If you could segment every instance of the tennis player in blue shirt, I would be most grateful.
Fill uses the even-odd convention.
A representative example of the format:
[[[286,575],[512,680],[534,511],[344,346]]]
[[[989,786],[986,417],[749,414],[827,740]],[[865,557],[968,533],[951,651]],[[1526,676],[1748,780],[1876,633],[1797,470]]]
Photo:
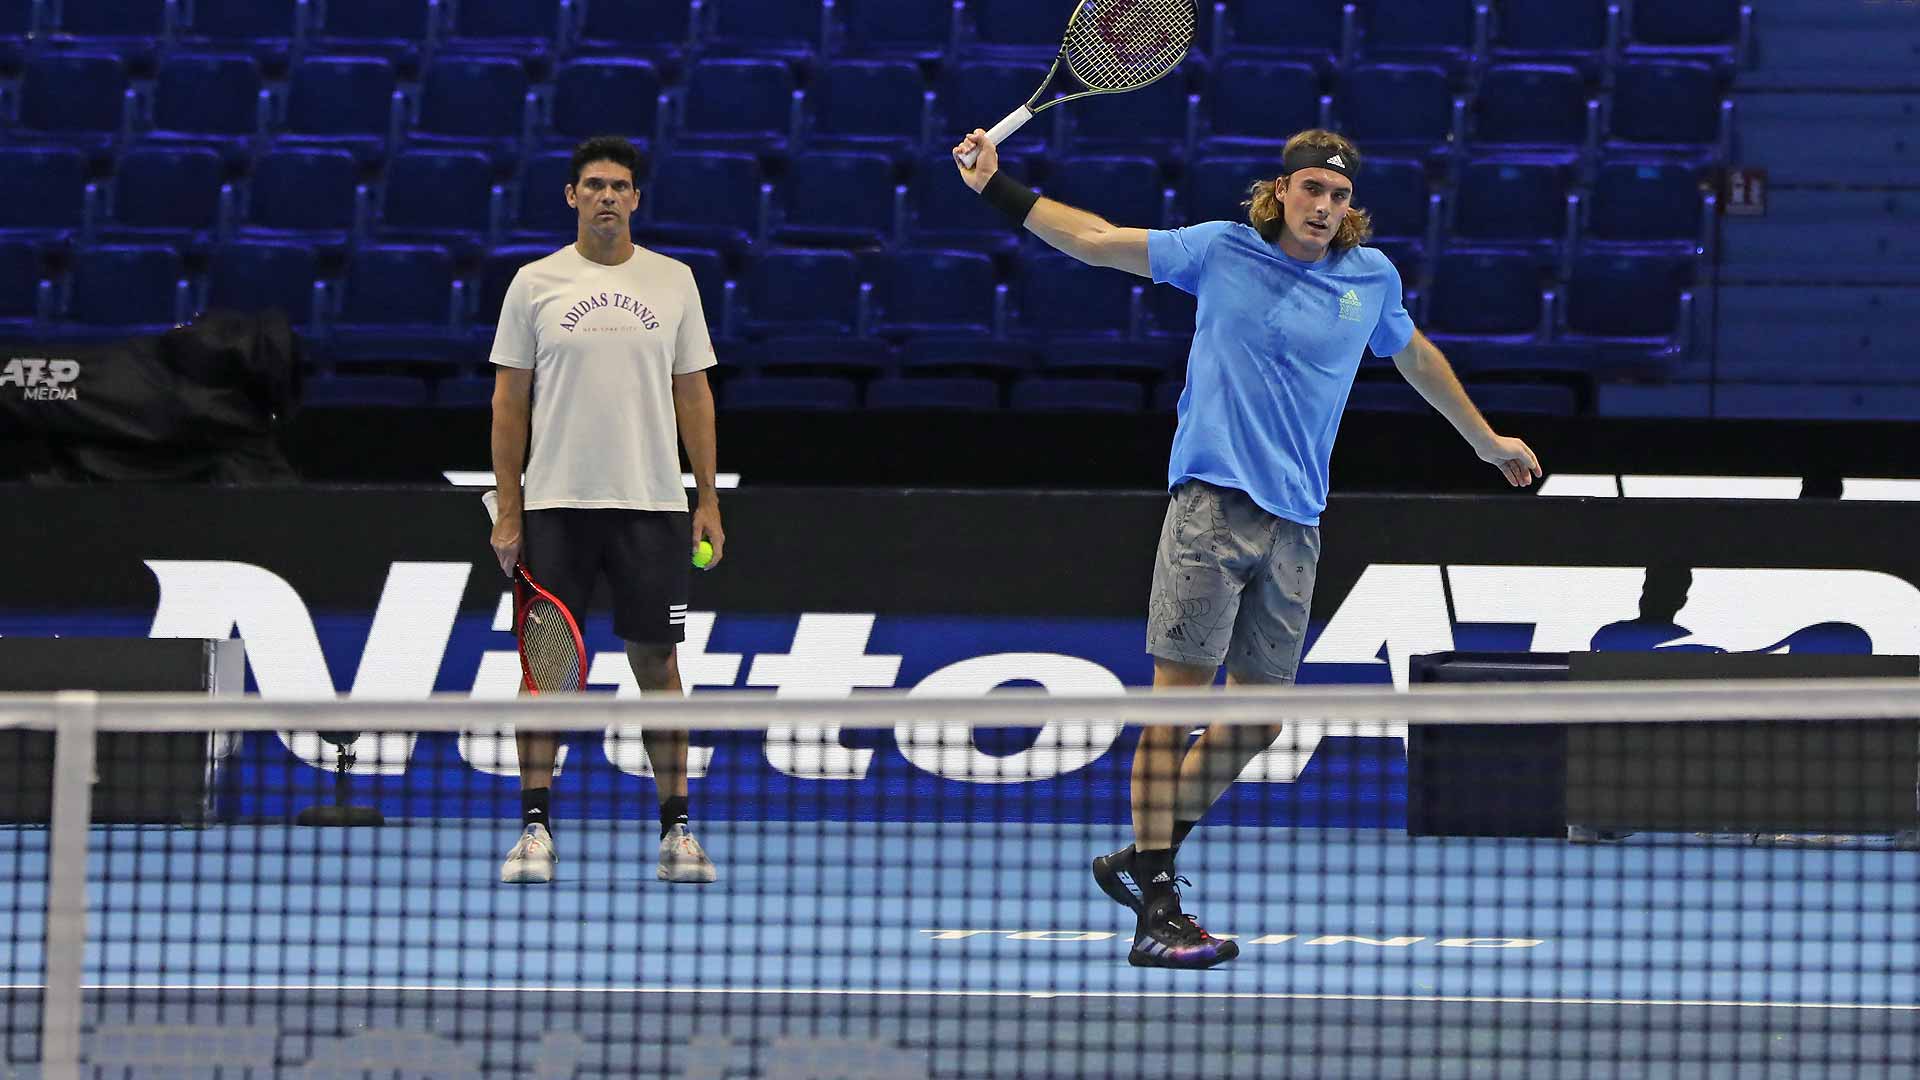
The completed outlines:
[[[996,149],[977,129],[953,149],[967,186],[1048,244],[1088,265],[1121,270],[1193,293],[1198,299],[1197,322],[1169,465],[1170,504],[1160,537],[1150,599],[1147,644],[1155,664],[1154,688],[1210,686],[1224,662],[1229,685],[1291,684],[1300,664],[1321,542],[1317,526],[1328,495],[1330,457],[1341,416],[1365,350],[1392,357],[1398,370],[1512,486],[1526,486],[1542,472],[1525,442],[1497,434],[1474,407],[1440,350],[1415,328],[1404,307],[1400,275],[1383,253],[1368,247],[1370,219],[1352,204],[1362,156],[1352,142],[1333,132],[1311,129],[1287,140],[1280,176],[1251,186],[1248,223],[1214,222],[1166,231],[1124,228],[1032,192],[999,171]],[[1239,947],[1208,934],[1181,907],[1174,861],[1181,842],[1253,758],[1278,738],[1280,727],[1218,726],[1190,744],[1183,729],[1161,726],[1143,730],[1132,768],[1133,845],[1093,861],[1096,883],[1138,918],[1129,960],[1136,966],[1205,968],[1233,959]],[[980,155],[971,169],[960,158],[975,148]]]

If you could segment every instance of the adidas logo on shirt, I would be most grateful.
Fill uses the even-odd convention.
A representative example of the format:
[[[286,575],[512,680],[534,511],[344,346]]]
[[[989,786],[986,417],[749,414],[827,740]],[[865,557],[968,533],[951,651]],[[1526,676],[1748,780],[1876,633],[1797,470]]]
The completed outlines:
[[[1350,289],[1340,299],[1340,319],[1347,321],[1361,321],[1361,310],[1363,306],[1363,302],[1356,290]]]

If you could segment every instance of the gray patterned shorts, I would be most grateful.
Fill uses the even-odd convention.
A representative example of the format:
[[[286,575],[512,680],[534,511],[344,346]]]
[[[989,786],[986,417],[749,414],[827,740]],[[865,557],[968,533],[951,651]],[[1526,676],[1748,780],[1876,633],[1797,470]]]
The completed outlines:
[[[1321,544],[1318,527],[1301,525],[1266,512],[1245,493],[1193,480],[1174,489],[1161,533],[1153,576],[1147,635],[1148,653],[1181,664],[1215,667],[1224,662],[1235,679],[1251,683],[1292,683],[1301,660]]]

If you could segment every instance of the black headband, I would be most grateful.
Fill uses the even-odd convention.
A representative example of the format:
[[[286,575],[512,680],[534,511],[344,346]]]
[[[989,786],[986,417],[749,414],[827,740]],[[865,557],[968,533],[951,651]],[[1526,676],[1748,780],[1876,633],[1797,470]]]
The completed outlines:
[[[1353,180],[1357,171],[1357,162],[1350,162],[1347,155],[1339,151],[1305,145],[1300,145],[1287,152],[1284,158],[1282,175],[1287,176],[1303,169],[1314,168],[1323,168],[1333,171]]]

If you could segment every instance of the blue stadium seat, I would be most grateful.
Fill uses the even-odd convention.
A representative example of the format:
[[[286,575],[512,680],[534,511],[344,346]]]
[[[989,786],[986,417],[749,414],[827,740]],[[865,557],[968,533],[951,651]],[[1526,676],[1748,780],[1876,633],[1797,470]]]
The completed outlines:
[[[708,6],[713,9],[711,45],[716,49],[737,53],[778,54],[805,60],[823,46],[825,37],[823,7],[819,0],[707,0]]]
[[[667,111],[661,107],[663,82],[655,66],[643,60],[599,57],[574,60],[561,66],[555,75],[551,105],[551,133],[572,143],[617,129],[627,132],[643,149],[661,142]]]
[[[143,67],[150,62],[171,31],[172,4],[167,0],[62,0],[53,7],[59,16],[57,41],[63,44],[73,40],[84,47],[110,49],[125,57],[130,63]]]
[[[1411,385],[1398,378],[1357,380],[1349,394],[1347,407],[1349,411],[1419,415],[1431,412],[1431,408]]]
[[[505,192],[493,183],[490,163],[485,154],[471,151],[443,151],[414,149],[397,154],[386,169],[382,203],[381,234],[386,239],[426,239],[445,244],[476,246],[493,235],[496,222],[504,219]]]
[[[184,42],[227,50],[243,50],[275,70],[283,67],[301,30],[296,0],[191,0],[181,5],[182,13],[191,15],[191,23],[182,27],[178,36]]]
[[[873,149],[903,157],[916,153],[924,144],[931,119],[924,78],[914,62],[841,60],[824,65],[816,74],[811,93],[812,119],[809,144],[817,147]]]
[[[1348,70],[1335,104],[1343,132],[1372,154],[1438,156],[1446,154],[1456,127],[1455,102],[1446,73],[1437,67],[1381,63],[1354,66]]]
[[[1366,24],[1361,51],[1368,59],[1437,63],[1457,74],[1463,74],[1472,59],[1485,53],[1489,26],[1475,11],[1483,6],[1475,0],[1370,0],[1363,8]]]
[[[1579,71],[1565,65],[1499,65],[1484,72],[1475,101],[1473,143],[1476,151],[1490,149],[1594,148],[1597,138],[1597,112],[1591,108],[1585,82]]]
[[[204,241],[217,233],[235,212],[233,188],[227,182],[227,166],[218,153],[205,147],[140,147],[128,151],[120,158],[113,187],[113,210],[108,231],[117,239],[139,237],[185,243]]]
[[[1074,103],[1068,114],[1071,152],[1082,154],[1151,154],[1167,162],[1185,158],[1197,130],[1198,107],[1191,101],[1188,64],[1150,86],[1128,94],[1096,97]]]
[[[824,375],[871,378],[889,370],[894,363],[886,342],[850,337],[838,332],[825,336],[775,337],[753,345],[737,346],[728,351],[729,362],[761,374],[778,375]]]
[[[770,209],[758,160],[751,155],[678,152],[655,161],[641,213],[651,215],[640,229],[646,236],[671,242],[738,252],[765,235]]]
[[[320,262],[314,249],[303,244],[240,242],[218,246],[210,253],[202,310],[224,309],[240,311],[281,310],[295,328],[311,327],[320,316],[323,293],[315,288],[320,278]]]
[[[0,147],[0,236],[28,234],[54,240],[83,227],[87,201],[87,160],[77,149],[61,146]]]
[[[1319,73],[1310,65],[1298,62],[1238,59],[1223,62],[1215,67],[1207,95],[1211,131],[1201,143],[1201,152],[1212,155],[1261,152],[1277,156],[1286,138],[1308,128],[1324,126]]]
[[[485,375],[451,377],[437,380],[433,388],[432,405],[439,408],[481,409],[490,407],[496,380],[491,372]]]
[[[894,411],[937,411],[992,412],[1000,407],[1000,386],[991,379],[972,377],[892,377],[873,380],[867,387],[865,402],[867,409]]]
[[[881,246],[893,235],[898,207],[893,161],[882,155],[857,153],[807,153],[794,158],[784,190],[782,223],[773,233],[777,242],[855,247]]]
[[[1497,337],[1522,340],[1534,339],[1543,324],[1540,269],[1530,257],[1508,251],[1481,249],[1455,249],[1442,252],[1435,260],[1431,285],[1428,291],[1426,325],[1432,337],[1444,344],[1447,339]]]
[[[88,327],[110,327],[126,332],[155,331],[183,323],[188,315],[188,295],[183,258],[171,245],[115,244],[83,248],[75,254],[66,286],[65,313],[70,320]]]
[[[249,56],[175,53],[162,62],[158,72],[152,99],[152,125],[142,138],[160,141],[184,141],[219,144],[237,161],[245,158],[249,139],[265,132],[272,100],[265,90],[259,65]]]
[[[1576,257],[1565,286],[1565,322],[1567,339],[1623,339],[1647,343],[1664,343],[1682,333],[1681,298],[1689,283],[1693,260],[1685,257],[1644,256],[1607,252],[1587,252]]]
[[[847,48],[854,53],[864,55],[902,55],[924,60],[941,59],[956,41],[956,7],[952,0],[844,0],[836,6],[841,10]]]
[[[516,185],[518,207],[513,235],[518,239],[557,246],[577,236],[578,214],[565,200],[565,189],[572,181],[571,152],[559,152],[526,158]],[[640,214],[645,216],[655,195],[650,190],[643,198]]]
[[[687,49],[693,39],[692,5],[686,0],[586,0],[575,7],[574,49],[579,52],[625,55],[656,55],[663,58],[675,57]]]
[[[1374,233],[1379,238],[1424,244],[1433,240],[1434,214],[1434,197],[1424,164],[1417,161],[1386,159],[1368,159],[1363,162],[1360,182],[1356,187],[1355,206],[1370,213]]]
[[[1451,235],[1477,245],[1497,244],[1527,250],[1547,264],[1563,251],[1572,225],[1567,200],[1573,170],[1571,160],[1537,156],[1476,159],[1462,167],[1454,196]]]
[[[527,73],[520,61],[508,57],[441,56],[428,63],[422,77],[418,119],[410,136],[418,141],[483,145],[498,156],[511,155],[532,129],[535,109]]]
[[[796,83],[792,71],[783,61],[763,59],[703,59],[692,65],[687,82],[684,129],[679,136],[686,145],[748,150],[776,154],[784,153],[794,132]]]
[[[1469,387],[1469,394],[1482,411],[1490,414],[1555,416],[1567,417],[1581,414],[1579,395],[1573,387],[1565,385],[1533,383],[1478,382]]]
[[[1357,16],[1347,14],[1348,0],[1304,0],[1298,3],[1263,3],[1255,1],[1227,5],[1229,45],[1226,52],[1254,51],[1303,59],[1326,71],[1350,53],[1358,38]]]
[[[475,281],[475,291],[470,317],[474,333],[488,345],[492,342],[505,297],[513,278],[521,267],[555,253],[559,242],[557,237],[555,243],[511,245],[494,248],[483,257]]]
[[[875,278],[874,301],[879,315],[873,330],[880,335],[897,338],[930,337],[954,334],[991,335],[997,320],[996,276],[992,260],[985,254],[955,251],[904,251],[885,257]]]
[[[57,135],[65,142],[104,150],[130,130],[134,110],[127,64],[115,53],[74,51],[70,52],[44,52],[30,58],[21,81],[18,102],[20,128],[31,135]]]
[[[1020,330],[1033,337],[1123,340],[1130,335],[1134,317],[1133,292],[1137,278],[1112,269],[1090,267],[1065,256],[1050,254],[1027,259],[1020,275]]]
[[[1130,413],[1142,411],[1145,405],[1145,389],[1137,382],[1101,379],[1070,379],[1037,377],[1017,380],[1012,387],[1010,404],[1014,410],[1028,412],[1075,412]]]
[[[1707,64],[1678,61],[1630,61],[1619,64],[1610,109],[1610,147],[1681,145],[1694,150],[1720,144],[1725,136],[1719,78]]]
[[[306,379],[302,387],[302,405],[314,408],[418,408],[428,404],[429,394],[426,382],[419,377],[387,374],[323,374]]]
[[[1584,240],[1640,245],[1666,245],[1678,247],[1682,253],[1698,245],[1706,220],[1703,208],[1703,168],[1701,163],[1663,160],[1620,160],[1607,162],[1597,170],[1588,203]]]
[[[739,411],[853,411],[858,405],[856,385],[850,379],[826,376],[741,377],[727,382],[720,394],[724,409]]]
[[[1234,158],[1209,158],[1194,162],[1187,172],[1186,217],[1189,224],[1220,220],[1241,222],[1247,220],[1247,212],[1240,204],[1248,198],[1248,190],[1255,181],[1274,178],[1280,172],[1280,163],[1276,157],[1238,157]]]
[[[1499,35],[1492,52],[1497,62],[1524,61],[1571,64],[1590,80],[1599,78],[1611,54],[1617,53],[1622,29],[1619,25],[1619,5],[1612,0],[1504,0],[1500,10]]]
[[[790,249],[759,252],[748,262],[744,278],[746,329],[755,336],[784,335],[842,336],[853,334],[858,322],[860,283],[855,256],[839,251]]]
[[[446,43],[450,48],[491,52],[523,58],[539,65],[556,49],[561,33],[559,0],[452,0],[452,17]]]
[[[1190,349],[1185,343],[1125,341],[1066,341],[1050,345],[1042,355],[1042,369],[1045,374],[1084,378],[1113,378],[1152,382],[1183,373]]]
[[[949,66],[938,88],[938,111],[941,117],[935,131],[961,133],[994,127],[1015,105],[1025,102],[1048,73],[1048,65],[1039,63],[972,61]],[[1057,108],[1035,117],[1011,141],[1020,154],[1042,155],[1049,149],[1056,120],[1064,114]]]
[[[908,196],[912,212],[909,230],[913,243],[924,247],[963,248],[1011,254],[1019,245],[1021,234],[1011,227],[1005,216],[991,208],[959,179],[951,155],[941,150],[919,160]],[[1016,155],[1003,155],[1000,164],[1010,175],[1028,178],[1026,164]]]
[[[1149,317],[1149,336],[1158,339],[1167,339],[1190,343],[1195,331],[1197,312],[1197,299],[1192,295],[1170,285],[1155,285],[1147,288],[1146,295]]]
[[[1053,54],[1059,48],[1067,23],[1067,15],[1056,5],[1037,4],[1027,0],[970,0],[966,11],[972,19],[977,46],[994,50],[1011,49],[1025,52]]]
[[[326,0],[322,6],[324,19],[310,36],[309,44],[316,51],[379,56],[395,63],[410,77],[416,72],[424,48],[436,31],[429,14],[438,10],[429,6],[428,0]]]
[[[711,332],[717,337],[723,329],[729,306],[727,291],[728,278],[725,258],[720,252],[707,249],[662,247],[655,249],[658,253],[680,261],[688,266],[693,275],[701,301],[703,314]]]
[[[456,320],[464,295],[456,286],[453,257],[447,249],[430,245],[368,245],[350,255],[333,329],[331,353],[338,362],[389,361],[432,362],[464,359],[466,344]]]
[[[264,239],[288,235],[331,246],[344,244],[364,226],[368,194],[359,180],[359,168],[352,154],[342,149],[275,149],[257,158],[248,190],[245,232]]]
[[[1158,163],[1148,157],[1075,157],[1061,160],[1050,172],[1043,188],[1046,195],[1069,205],[1097,214],[1122,227],[1143,228],[1162,228],[1165,224],[1165,187]]]
[[[36,244],[22,240],[0,240],[0,337],[15,338],[32,332],[36,320],[51,313],[44,310],[50,299],[50,283],[44,275],[41,248]]]
[[[341,147],[352,151],[363,163],[381,159],[397,137],[404,114],[404,99],[397,96],[397,76],[392,62],[377,56],[314,56],[297,63],[290,72],[285,107],[284,133],[278,138],[285,144]]]
[[[997,340],[975,335],[956,334],[946,337],[920,337],[907,340],[899,350],[899,371],[907,377],[939,377],[986,378],[1003,381],[1033,372],[1039,367],[1040,350],[1034,344],[1015,340]]]
[[[1692,0],[1687,3],[1637,3],[1633,5],[1629,55],[1699,59],[1730,66],[1747,38],[1754,8],[1740,0]]]

